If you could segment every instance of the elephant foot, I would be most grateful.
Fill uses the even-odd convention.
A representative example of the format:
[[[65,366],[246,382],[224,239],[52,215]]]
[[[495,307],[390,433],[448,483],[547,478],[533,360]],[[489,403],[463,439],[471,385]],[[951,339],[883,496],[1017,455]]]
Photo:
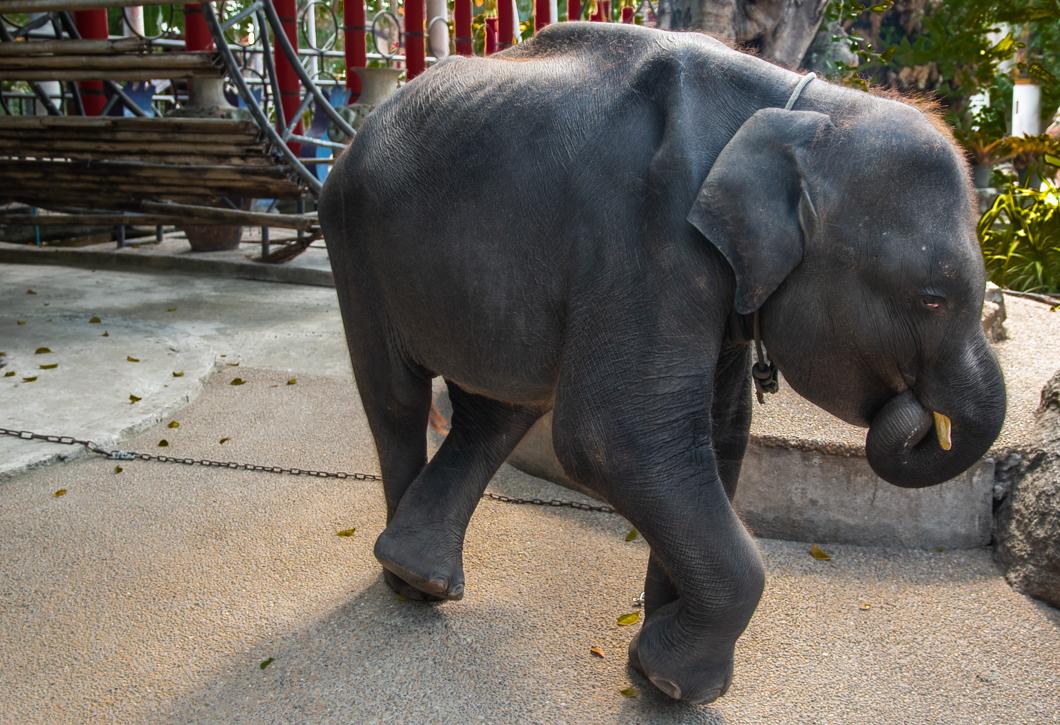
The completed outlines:
[[[421,591],[413,587],[392,572],[384,568],[383,571],[383,577],[386,584],[394,593],[411,601],[433,602],[444,601],[441,597],[435,596]]]
[[[687,637],[673,620],[680,602],[675,602],[657,611],[630,643],[628,652],[630,666],[670,698],[696,704],[707,704],[724,695],[731,685],[733,672],[733,647],[724,647],[725,651],[714,651],[691,642],[680,642]]]
[[[437,599],[460,600],[464,594],[464,577],[460,553],[447,556],[444,552],[445,547],[438,545],[441,539],[428,527],[394,530],[394,526],[388,526],[376,541],[374,552],[377,559],[387,571],[423,595]]]

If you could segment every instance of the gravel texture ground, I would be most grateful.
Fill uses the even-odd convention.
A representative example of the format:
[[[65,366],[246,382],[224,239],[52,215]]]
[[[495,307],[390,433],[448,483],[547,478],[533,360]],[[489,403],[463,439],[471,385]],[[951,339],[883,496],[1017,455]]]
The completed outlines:
[[[669,702],[625,667],[625,647],[639,625],[616,626],[639,591],[648,550],[641,540],[625,542],[628,524],[614,516],[484,501],[471,525],[465,555],[469,587],[464,601],[433,606],[399,601],[383,584],[370,550],[385,521],[379,485],[135,462],[83,460],[31,470],[0,483],[0,722],[389,722],[1040,723],[1055,721],[1060,710],[1060,615],[1009,589],[987,551],[933,552],[828,546],[832,561],[812,559],[805,544],[760,540],[769,571],[766,595],[738,647],[735,683],[728,694],[712,706],[694,707]],[[374,471],[376,465],[365,422],[348,379],[299,375],[289,386],[290,373],[244,367],[219,371],[196,401],[178,414],[124,444],[130,449],[317,468]],[[505,467],[491,486],[500,493],[577,497]],[[631,699],[619,693],[632,684],[640,693]]]

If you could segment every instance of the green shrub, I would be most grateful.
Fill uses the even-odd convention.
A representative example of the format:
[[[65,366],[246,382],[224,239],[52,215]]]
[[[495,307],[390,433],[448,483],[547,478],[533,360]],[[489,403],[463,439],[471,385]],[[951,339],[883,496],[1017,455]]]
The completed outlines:
[[[1038,188],[1023,186],[1015,181],[1001,192],[991,207],[980,219],[977,230],[990,280],[1002,287],[1021,291],[1060,295],[1060,189],[1054,182],[1046,180]]]

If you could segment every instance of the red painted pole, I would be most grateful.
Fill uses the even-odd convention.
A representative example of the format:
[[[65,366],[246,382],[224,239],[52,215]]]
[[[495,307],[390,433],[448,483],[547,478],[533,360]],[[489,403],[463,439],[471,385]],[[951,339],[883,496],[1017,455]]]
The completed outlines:
[[[550,21],[550,4],[549,0],[535,0],[535,18],[534,22],[535,28],[535,32],[539,31],[548,25]]]
[[[108,38],[108,18],[106,9],[93,9],[74,12],[76,28],[83,39],[99,40]],[[100,116],[106,104],[102,80],[78,81],[86,116]]]
[[[484,29],[485,39],[484,51],[485,55],[491,55],[497,51],[498,21],[497,17],[486,17]]]
[[[568,0],[567,14],[568,20],[572,20],[576,21],[581,19],[581,5],[580,0]]]
[[[348,103],[355,103],[358,99],[361,92],[361,79],[353,69],[366,67],[367,62],[366,47],[366,12],[363,0],[346,0],[344,4],[344,34],[346,77],[346,86],[349,92]]]
[[[625,24],[634,24],[634,7],[626,6],[622,8],[621,22]]]
[[[201,51],[208,50],[213,47],[213,40],[202,13],[202,6],[197,3],[189,3],[184,5],[185,25],[185,48],[189,51]]]
[[[603,0],[597,0],[595,12],[588,19],[593,22],[601,22],[603,19]]]
[[[503,50],[511,47],[514,43],[514,21],[513,4],[512,0],[498,0],[498,50]]]
[[[405,7],[405,36],[406,76],[407,80],[412,80],[424,71],[425,67],[425,0],[407,0]]]
[[[455,47],[457,54],[468,56],[473,55],[472,20],[472,0],[454,0]]]
[[[600,0],[600,4],[602,5],[602,20],[605,22],[611,22],[613,18],[612,13],[612,5],[611,0]]]
[[[300,83],[292,65],[278,42],[274,42],[274,53],[278,84],[281,94],[280,113],[277,118],[277,127],[282,133],[300,106]],[[298,47],[296,0],[273,0],[275,8],[280,18],[282,29],[296,51]],[[294,153],[299,154],[301,144],[297,142],[289,142],[288,145]],[[302,134],[302,124],[300,119],[294,129],[295,134]]]

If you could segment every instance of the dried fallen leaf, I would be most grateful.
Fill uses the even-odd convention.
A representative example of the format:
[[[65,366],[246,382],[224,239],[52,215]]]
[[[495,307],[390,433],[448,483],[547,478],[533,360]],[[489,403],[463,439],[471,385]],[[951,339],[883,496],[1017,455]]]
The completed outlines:
[[[273,657],[269,657],[261,662],[258,667],[262,670],[264,670],[268,667],[273,663],[274,659]]]
[[[220,437],[219,444],[223,445],[231,440],[231,438],[226,436],[221,438]]]
[[[67,489],[63,488],[59,488],[61,489],[56,490],[52,495],[57,498],[60,497],[65,496],[67,492]]]
[[[142,361],[138,358],[130,355],[127,355],[127,361],[131,363],[138,363]]]
[[[45,347],[40,347],[35,350],[35,354],[48,354],[52,352],[51,348]]]
[[[102,319],[98,316],[92,316],[89,320],[89,324],[100,324]]]
[[[27,289],[26,294],[29,295],[35,295],[38,293],[32,289]]]
[[[619,616],[616,621],[619,626],[626,626],[634,624],[640,621],[640,612],[636,611]]]
[[[396,593],[395,596],[396,600],[403,603],[407,601],[407,599],[404,595],[400,593]]]
[[[932,549],[933,552],[938,553],[943,553],[945,550],[945,548],[941,546],[937,546]]]
[[[863,602],[859,604],[859,610],[864,611],[870,610],[872,607],[871,603]]]
[[[12,377],[16,375],[16,371],[11,370],[4,373],[4,377]]]
[[[231,367],[239,367],[240,364],[237,360],[237,362],[226,362],[226,366]]]
[[[169,446],[169,442],[165,439],[161,439],[158,443],[158,447],[167,447]]]
[[[230,382],[230,385],[237,386],[245,384],[245,382],[242,378],[236,377],[237,378],[233,378]]]
[[[178,309],[175,307],[174,307],[167,308],[166,312],[174,312]]]
[[[130,404],[134,404],[142,400],[142,398],[141,397],[134,394],[130,394],[129,397]]]
[[[810,555],[815,559],[819,561],[829,561],[832,559],[831,555],[815,544],[812,544],[809,550]]]
[[[37,380],[37,376],[26,376],[22,378],[22,381],[28,383],[34,382]]]
[[[172,377],[177,378],[183,377],[184,375],[184,371],[173,371],[172,373]]]
[[[108,331],[104,331],[100,336],[103,337],[109,337],[109,333]]]
[[[590,648],[590,653],[595,656],[599,658],[604,658],[605,654],[604,650],[598,646],[594,646]]]
[[[337,536],[342,537],[347,537],[345,538],[353,537],[356,531],[356,528],[351,528],[347,529],[341,530],[337,532]]]
[[[286,384],[289,385],[293,385],[297,384],[297,379],[294,377],[288,379]]]
[[[640,694],[636,687],[630,686],[619,691],[621,695],[627,698],[635,698]]]
[[[114,474],[119,474],[123,472],[123,467],[119,465],[116,465],[114,469]]]
[[[174,429],[176,429],[180,427],[180,423],[176,420],[172,420],[167,424],[167,428]]]
[[[39,365],[39,369],[44,370],[49,370],[57,368],[60,365],[57,363],[50,363],[48,364],[43,364]]]
[[[24,320],[16,320],[16,325],[21,326],[26,324],[26,321]]]
[[[625,541],[628,542],[634,541],[638,536],[638,531],[634,528],[629,531],[625,537]]]

